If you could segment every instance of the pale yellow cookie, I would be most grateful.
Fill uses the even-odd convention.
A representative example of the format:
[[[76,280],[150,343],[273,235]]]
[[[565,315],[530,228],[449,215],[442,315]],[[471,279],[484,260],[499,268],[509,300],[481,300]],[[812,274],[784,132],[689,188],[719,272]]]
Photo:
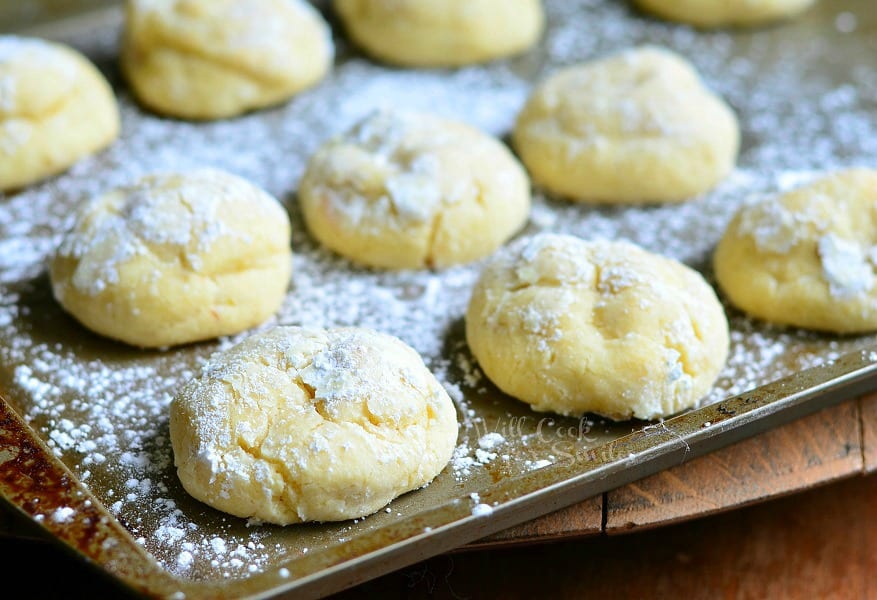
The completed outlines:
[[[813,5],[816,0],[635,0],[639,7],[662,18],[706,28],[729,26],[752,26],[792,17],[804,11]]]
[[[375,267],[395,269],[431,267],[439,268],[472,261],[490,254],[525,224],[530,210],[530,185],[524,169],[502,143],[464,124],[421,113],[378,111],[366,117],[349,131],[325,143],[310,160],[300,184],[299,197],[305,221],[313,236],[327,247],[359,263]]]
[[[333,49],[330,30],[320,15],[308,2],[301,0],[128,0],[121,57],[122,68],[139,101],[151,109],[166,115],[189,119],[212,119],[232,117],[253,110],[280,103],[321,80],[331,68]]]
[[[773,323],[838,333],[857,333],[877,330],[877,169],[851,169],[830,174],[787,193],[744,205],[730,223],[714,254],[714,267],[718,284],[733,304],[754,317]]]
[[[693,406],[710,390],[725,362],[729,348],[729,330],[724,311],[714,292],[700,274],[677,261],[650,253],[628,242],[587,241],[568,235],[543,234],[513,242],[490,259],[474,288],[466,316],[466,340],[486,376],[504,392],[531,405],[534,410],[570,415],[594,413],[616,420],[661,418]]]
[[[280,327],[254,336],[212,358],[201,375],[184,385],[171,404],[170,433],[178,475],[185,489],[195,498],[230,514],[282,525],[308,521],[335,521],[362,517],[375,512],[398,496],[429,484],[449,462],[457,440],[456,411],[451,399],[414,350],[395,337],[362,328],[316,329]]]
[[[241,178],[212,168],[185,172],[150,175],[127,187],[113,189],[84,203],[74,212],[74,222],[51,260],[49,273],[55,298],[74,317],[94,332],[141,347],[164,347],[238,333],[266,321],[280,306],[289,285],[291,269],[290,224],[286,211],[270,195]]]
[[[371,56],[386,62],[405,66],[448,67],[484,62],[521,53],[537,43],[543,32],[545,19],[540,0],[334,0],[334,7],[350,37]]]
[[[535,182],[553,194],[577,201],[613,203],[681,202],[708,191],[734,169],[739,145],[739,126],[734,112],[717,96],[707,89],[692,66],[683,58],[668,50],[655,47],[641,47],[583,64],[562,69],[550,76],[535,89],[518,117],[513,133],[514,146]]]
[[[95,153],[111,144],[120,134],[119,112],[113,91],[103,75],[79,52],[67,46],[38,39],[13,36],[0,36],[0,191],[17,189],[64,171],[80,159]]]

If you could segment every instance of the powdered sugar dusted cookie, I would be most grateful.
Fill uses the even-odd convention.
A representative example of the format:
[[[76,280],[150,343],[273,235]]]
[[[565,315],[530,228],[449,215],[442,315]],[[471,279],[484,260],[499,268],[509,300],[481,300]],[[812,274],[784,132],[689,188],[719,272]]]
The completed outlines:
[[[288,215],[275,199],[244,179],[212,168],[183,173],[154,174],[126,187],[115,189],[84,203],[76,211],[73,224],[50,263],[50,275],[54,294],[61,305],[84,325],[97,333],[141,347],[171,346],[240,332],[265,321],[279,308],[289,284],[291,269],[290,226]]]
[[[65,170],[77,161],[106,147],[119,136],[119,112],[112,89],[101,73],[82,55],[70,47],[37,39],[13,36],[0,36],[0,191],[20,188]]]
[[[191,119],[210,119],[230,117],[281,102],[322,79],[331,67],[333,48],[329,27],[311,4],[303,0],[130,0],[127,10],[121,58],[123,70],[137,97],[147,107],[167,115]]]
[[[534,181],[556,195],[578,201],[612,203],[675,202],[684,201],[709,190],[731,172],[736,162],[740,135],[736,115],[720,98],[707,89],[694,69],[684,58],[668,50],[655,47],[640,47],[587,63],[562,69],[537,86],[518,117],[513,134],[514,145]]]
[[[544,15],[540,0],[335,0],[334,7],[351,38],[369,54],[386,62],[411,66],[457,66],[486,61],[520,53],[536,43],[544,30]]]
[[[490,254],[524,225],[530,210],[530,187],[526,173],[508,149],[494,138],[463,124],[422,113],[386,111],[372,113],[347,132],[325,143],[312,158],[300,183],[299,198],[307,226],[315,238],[329,248],[361,264],[390,269],[441,267],[472,261]]]
[[[211,359],[202,374],[183,386],[171,404],[170,432],[178,474],[186,490],[197,499],[225,512],[281,525],[309,521],[338,521],[372,514],[398,496],[427,484],[449,463],[457,438],[456,410],[450,398],[413,349],[392,336],[361,328],[315,329],[280,327],[252,337]]]
[[[616,420],[660,418],[693,406],[711,388],[726,359],[729,346],[728,322],[715,293],[699,273],[682,264],[625,242],[589,241],[566,235],[543,234],[519,240],[497,253],[486,265],[473,291],[466,315],[466,339],[485,374],[504,392],[532,405],[535,410],[571,415],[594,413]]]
[[[744,205],[730,223],[715,252],[714,265],[718,283],[731,302],[750,315],[769,322],[840,333],[877,331],[877,169],[852,169],[832,173],[784,194]]]
[[[794,16],[802,12],[814,4],[816,0],[636,0],[637,4],[643,9],[663,18],[702,27],[743,26],[752,26]]]

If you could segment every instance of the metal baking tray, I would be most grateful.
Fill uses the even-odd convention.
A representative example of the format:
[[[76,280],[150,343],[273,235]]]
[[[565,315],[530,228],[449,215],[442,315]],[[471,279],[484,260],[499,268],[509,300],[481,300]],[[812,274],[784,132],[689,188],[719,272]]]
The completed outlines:
[[[832,168],[877,163],[877,6],[867,0],[832,0],[787,23],[755,30],[706,32],[660,22],[637,13],[626,2],[605,0],[547,1],[548,27],[542,43],[521,57],[457,70],[394,69],[371,62],[347,44],[330,11],[321,4],[335,31],[337,62],[328,80],[281,106],[228,121],[196,124],[156,117],[133,103],[116,67],[122,8],[116,3],[85,12],[33,13],[26,20],[0,21],[0,28],[60,40],[85,51],[113,82],[122,108],[123,134],[113,147],[76,165],[66,174],[0,199],[0,396],[0,495],[8,506],[131,592],[151,598],[260,598],[286,594],[305,597],[323,596],[598,494],[877,387],[877,336],[826,336],[754,322],[727,306],[732,332],[731,358],[701,407],[658,423],[561,418],[535,412],[491,387],[464,345],[462,317],[479,264],[432,272],[385,273],[361,269],[325,251],[308,236],[296,206],[295,189],[307,158],[324,139],[374,108],[385,104],[438,112],[505,138],[532,85],[555,68],[642,43],[663,44],[691,58],[711,85],[737,110],[744,131],[738,170],[714,191],[685,205],[597,208],[536,196],[530,222],[520,235],[549,231],[628,239],[699,268],[711,281],[710,253],[736,207],[747,197],[777,192]],[[150,171],[208,164],[238,173],[270,191],[289,208],[294,230],[295,269],[292,290],[273,324],[363,325],[397,335],[420,351],[457,402],[461,426],[458,450],[448,468],[428,487],[401,497],[373,516],[343,523],[280,527],[260,525],[219,513],[187,496],[175,476],[167,430],[166,408],[177,386],[210,354],[241,337],[159,352],[140,351],[91,335],[62,312],[51,297],[44,262],[58,241],[72,206],[88,196]]]

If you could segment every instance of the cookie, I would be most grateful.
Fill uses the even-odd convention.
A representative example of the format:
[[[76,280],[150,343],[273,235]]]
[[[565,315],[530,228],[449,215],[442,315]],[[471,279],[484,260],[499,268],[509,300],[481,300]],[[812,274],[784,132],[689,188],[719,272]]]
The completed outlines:
[[[448,464],[457,440],[456,407],[414,350],[394,337],[363,328],[311,329],[295,327],[279,327],[250,337],[236,346],[213,357],[200,375],[183,386],[171,404],[170,433],[178,475],[185,489],[194,497],[219,510],[238,516],[282,525],[311,521],[337,521],[370,515],[400,495],[427,485]]]
[[[736,214],[718,244],[713,259],[718,284],[731,303],[753,317],[767,322],[835,333],[863,333],[877,330],[877,169],[849,169],[828,174],[789,192],[746,204]]]
[[[95,66],[79,52],[67,46],[38,39],[5,35],[0,37],[0,191],[16,190],[62,172],[81,159],[104,149],[117,139],[120,129],[119,109],[112,88]]]
[[[466,125],[423,113],[379,110],[367,116],[347,132],[327,142],[312,156],[299,186],[299,200],[308,229],[316,239],[330,249],[362,265],[391,269],[441,268],[472,261],[487,256],[519,230],[527,220],[530,207],[530,185],[525,171],[507,148],[497,140]]]
[[[165,115],[186,119],[213,119],[226,118],[280,103],[321,80],[331,68],[333,49],[330,30],[321,16],[309,3],[302,0],[132,0],[128,5],[124,26],[121,62],[122,69],[138,100],[149,109]]]
[[[543,32],[545,19],[540,0],[335,0],[334,8],[351,39],[371,56],[385,62],[405,66],[438,67],[451,67],[484,62],[521,53],[537,43]]]
[[[664,19],[675,21],[705,28],[732,26],[753,26],[789,18],[803,12],[814,4],[816,0],[636,0],[636,4],[642,9]]]
[[[467,342],[485,375],[502,391],[531,405],[534,410],[576,416],[591,412],[614,420],[662,418],[695,405],[710,389],[724,365],[729,349],[729,330],[725,313],[712,288],[699,273],[676,261],[646,251],[628,242],[587,241],[568,235],[542,234],[513,242],[489,260],[473,290],[465,321]]]
[[[290,226],[288,215],[276,200],[244,179],[212,168],[188,172],[148,175],[130,186],[113,189],[84,203],[75,211],[72,225],[51,260],[49,272],[54,296],[63,308],[93,332],[140,347],[166,347],[238,333],[266,321],[280,306],[289,285],[291,269]]]
[[[513,133],[513,144],[535,183],[552,194],[577,201],[601,203],[649,203],[686,201],[711,189],[735,168],[740,136],[736,115],[724,101],[707,89],[690,63],[671,51],[656,47],[640,47],[587,63],[561,69],[536,87],[517,119]]]

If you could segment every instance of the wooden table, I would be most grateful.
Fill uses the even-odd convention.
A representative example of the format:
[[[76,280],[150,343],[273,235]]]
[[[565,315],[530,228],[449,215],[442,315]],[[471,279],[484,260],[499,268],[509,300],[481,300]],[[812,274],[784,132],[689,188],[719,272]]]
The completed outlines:
[[[819,484],[877,470],[877,394],[830,408],[637,482],[507,531],[483,541],[479,545],[520,542],[551,538],[578,537],[603,533],[612,534],[625,530],[655,527],[732,509],[806,489]]]
[[[865,600],[877,597],[877,476],[856,477],[764,503],[674,525],[622,535],[598,536],[579,540],[504,549],[500,548],[441,556],[337,595],[333,600],[352,600],[401,598],[462,599],[499,598],[506,600],[541,598],[564,599],[676,599]]]
[[[482,598],[583,597],[692,598],[877,598],[877,477],[869,474],[877,470],[877,394],[829,409],[500,534],[452,554],[440,556],[336,595],[338,600],[378,597]],[[42,598],[106,597],[114,589],[46,542],[27,538],[27,531],[0,515],[0,552],[6,572],[17,573],[35,566],[52,575],[41,582]]]

